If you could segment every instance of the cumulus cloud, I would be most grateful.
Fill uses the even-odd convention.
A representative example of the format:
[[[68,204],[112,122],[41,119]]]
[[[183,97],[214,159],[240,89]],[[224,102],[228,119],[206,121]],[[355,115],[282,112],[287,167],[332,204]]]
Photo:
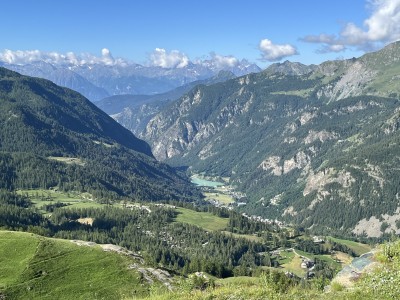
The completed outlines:
[[[105,48],[101,50],[101,56],[97,56],[90,54],[86,53],[80,54],[76,54],[72,52],[68,52],[64,54],[56,52],[45,52],[37,50],[28,50],[24,51],[20,50],[14,51],[6,49],[0,53],[0,61],[11,64],[28,64],[33,62],[42,61],[49,63],[56,64],[70,64],[77,65],[92,64],[115,65],[125,65],[128,63],[126,61],[120,58],[115,59],[112,55],[109,49]]]
[[[156,48],[150,55],[150,61],[151,65],[160,67],[165,68],[182,68],[186,67],[189,63],[190,61],[188,57],[183,53],[177,50],[173,50],[169,52],[162,48]]]
[[[210,54],[211,58],[210,62],[211,61],[217,69],[231,68],[236,66],[239,64],[239,60],[235,57],[231,55],[225,56],[217,54],[213,52],[211,53]]]
[[[109,49],[103,48],[100,55],[95,55],[88,53],[82,53],[78,54],[73,52],[62,53],[54,52],[46,52],[38,50],[19,50],[15,51],[6,49],[0,52],[0,62],[11,64],[20,64],[22,65],[40,61],[56,65],[63,65],[67,66],[74,65],[80,66],[87,65],[93,65],[98,64],[112,66],[127,66],[133,64],[133,62],[119,58],[115,58]],[[168,51],[162,48],[156,48],[149,56],[149,65],[165,68],[182,68],[187,67],[190,63],[215,70],[229,70],[239,66],[245,62],[240,60],[232,55],[222,55],[212,52],[207,56],[192,62],[187,55],[177,50]],[[245,63],[248,64],[247,60]]]
[[[371,13],[370,17],[366,19],[361,27],[355,24],[350,22],[344,25],[342,29],[338,35],[329,35],[325,34],[315,35],[309,35],[301,39],[306,42],[314,43],[318,43],[323,45],[319,51],[320,53],[331,52],[337,52],[345,50],[347,45],[361,50],[368,51],[372,49],[376,49],[388,43],[396,41],[400,39],[400,0],[370,0],[368,2]]]
[[[281,60],[286,57],[291,56],[298,54],[298,53],[295,47],[289,44],[274,44],[268,39],[264,39],[262,40],[261,40],[259,45],[259,49],[261,52],[262,60],[267,61],[277,61]]]

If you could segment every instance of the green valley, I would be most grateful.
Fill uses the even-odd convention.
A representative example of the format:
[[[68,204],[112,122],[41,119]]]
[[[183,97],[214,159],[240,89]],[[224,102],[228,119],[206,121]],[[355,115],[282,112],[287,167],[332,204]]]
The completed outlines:
[[[247,61],[211,54],[221,64],[236,64],[230,71],[219,69],[209,61],[201,67],[174,50],[170,54],[185,61],[171,69],[164,64],[152,67],[136,65],[113,58],[107,49],[103,49],[101,63],[79,61],[80,65],[66,64],[63,70],[85,87],[90,87],[91,72],[99,71],[98,78],[114,92],[97,104],[108,111],[112,117],[78,93],[43,79],[22,75],[0,66],[0,300],[27,299],[261,299],[396,299],[400,293],[400,208],[399,203],[400,163],[400,42],[394,42],[375,52],[369,52],[358,58],[336,60],[308,66],[293,62],[275,63],[259,73],[248,73],[253,67]],[[148,81],[133,74],[159,74],[146,89],[149,95],[119,94],[133,89],[132,79],[137,84]],[[16,69],[42,68],[55,76],[57,69],[49,63],[34,61],[30,66],[13,64]],[[175,89],[169,91],[167,86],[156,88],[168,92],[152,95],[153,84],[166,82],[167,76]],[[7,60],[21,59],[24,52],[7,52]],[[156,49],[161,58],[168,54],[164,49]],[[270,40],[263,40],[260,45],[271,47]],[[124,85],[118,86],[117,80],[124,77]],[[280,45],[294,53],[296,49]]]

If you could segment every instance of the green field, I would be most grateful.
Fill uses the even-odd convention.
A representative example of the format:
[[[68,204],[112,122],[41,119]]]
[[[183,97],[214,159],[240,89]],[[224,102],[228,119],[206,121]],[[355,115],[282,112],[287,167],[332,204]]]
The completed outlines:
[[[342,266],[341,263],[335,261],[335,259],[330,255],[316,255],[312,254],[299,250],[296,249],[296,253],[309,259],[317,258],[326,262],[332,267],[338,269]]]
[[[5,299],[123,299],[129,297],[143,296],[148,294],[148,287],[142,284],[140,277],[136,271],[127,269],[134,262],[128,257],[115,253],[105,252],[98,246],[78,246],[69,241],[45,238],[28,233],[0,231],[0,295],[5,295]]]
[[[356,253],[357,256],[359,256],[363,254],[371,251],[372,247],[369,245],[356,242],[348,240],[341,239],[335,238],[329,236],[329,237],[326,238],[329,239],[337,243],[339,243],[347,246]]]
[[[316,258],[320,260],[324,261],[329,265],[337,270],[341,268],[352,259],[345,254],[340,252],[340,258],[344,261],[341,263],[337,262],[331,255],[316,255],[312,254],[296,249],[295,252],[289,251],[281,251],[279,261],[281,267],[287,271],[291,272],[300,277],[304,277],[306,270],[301,268],[301,263],[302,261],[300,256],[306,257],[308,259],[312,259]]]
[[[282,251],[280,252],[280,256],[279,263],[281,264],[285,264],[291,262],[294,257],[295,257],[295,253],[292,251]]]
[[[45,190],[39,189],[37,190],[18,190],[17,193],[23,195],[28,195],[28,196],[36,208],[41,209],[42,206],[58,202],[66,203],[70,208],[74,207],[75,208],[100,207],[104,205],[91,200],[90,201],[91,195],[87,193],[70,193],[62,192],[51,190]]]
[[[213,231],[221,230],[225,229],[228,223],[228,219],[219,217],[207,212],[197,212],[189,209],[181,208],[177,208],[178,214],[175,221],[185,223],[191,224],[202,228],[206,230]]]
[[[209,201],[213,199],[216,200],[221,203],[225,204],[229,204],[234,202],[234,200],[232,196],[223,193],[216,191],[218,192],[208,192],[204,193],[205,196],[207,201]]]
[[[290,259],[283,260],[287,262],[281,265],[281,267],[287,271],[291,272],[296,275],[302,278],[303,277],[305,276],[306,272],[306,270],[302,268],[301,267],[302,260],[301,260],[300,256],[296,255],[293,252],[293,257]]]

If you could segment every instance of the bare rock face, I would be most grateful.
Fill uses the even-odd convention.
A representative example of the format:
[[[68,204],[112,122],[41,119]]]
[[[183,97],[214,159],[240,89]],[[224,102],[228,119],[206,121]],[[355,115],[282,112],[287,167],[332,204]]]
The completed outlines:
[[[389,234],[393,232],[396,234],[400,234],[400,230],[396,224],[400,219],[400,207],[398,207],[396,211],[392,214],[383,214],[378,218],[374,216],[370,217],[369,219],[365,218],[360,220],[357,224],[352,231],[354,234],[359,235],[365,234],[369,237],[381,237],[385,233]],[[387,226],[382,227],[382,224],[384,224]]]
[[[371,82],[376,75],[377,71],[369,68],[363,61],[355,60],[356,61],[349,60],[345,61],[342,61],[323,63],[317,71],[329,77],[340,76],[339,80],[326,85],[317,92],[318,98],[326,98],[330,101],[335,101],[351,97],[362,95],[365,91],[366,86]]]
[[[271,170],[271,173],[276,176],[281,176],[283,172],[282,167],[280,164],[281,160],[281,158],[277,156],[271,156],[264,160],[258,167],[266,171]]]
[[[334,132],[329,132],[325,130],[321,131],[318,131],[310,130],[304,141],[305,144],[309,144],[312,143],[317,140],[321,141],[322,143],[328,140],[335,139],[339,138],[338,137],[338,134]]]
[[[376,74],[373,70],[369,70],[362,62],[356,61],[352,66],[347,69],[347,71],[337,83],[332,90],[332,94],[331,99],[340,100],[352,96],[356,96],[361,95],[366,84],[370,82],[371,80]]]
[[[262,162],[258,167],[266,171],[271,170],[271,174],[277,176],[281,176],[282,174],[286,174],[295,169],[302,169],[306,167],[310,163],[311,157],[302,151],[300,151],[293,157],[287,160],[283,160],[278,156],[273,156],[269,157]]]
[[[350,172],[347,172],[343,170],[339,171],[335,170],[331,168],[315,173],[311,173],[307,178],[306,185],[303,194],[305,196],[316,190],[319,194],[323,194],[327,192],[324,188],[327,185],[335,182],[339,184],[344,188],[350,187],[355,181]]]
[[[301,125],[304,125],[308,123],[317,116],[317,112],[315,111],[307,111],[302,114],[299,119]]]

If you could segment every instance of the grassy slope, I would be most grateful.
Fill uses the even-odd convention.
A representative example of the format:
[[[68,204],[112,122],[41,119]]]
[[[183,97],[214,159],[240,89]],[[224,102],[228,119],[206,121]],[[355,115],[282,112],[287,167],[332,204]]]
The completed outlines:
[[[285,270],[291,272],[296,275],[302,278],[305,276],[306,272],[306,270],[301,268],[301,264],[302,262],[301,258],[297,255],[295,255],[291,260],[281,266],[285,269]]]
[[[304,277],[306,273],[305,269],[302,269],[301,266],[302,261],[299,255],[296,254],[292,251],[281,251],[280,256],[279,262],[282,268],[287,271],[291,272],[296,275],[300,277]]]
[[[214,215],[210,213],[202,212],[198,212],[191,210],[183,208],[177,208],[179,213],[176,219],[176,222],[188,223],[202,228],[206,230],[212,231],[221,230],[225,229],[228,223],[228,219],[219,217]]]
[[[39,243],[39,239],[33,235],[13,232],[0,232],[0,289],[5,287],[18,281],[18,277],[24,270],[34,256]]]
[[[369,245],[356,242],[347,240],[330,237],[327,238],[333,241],[347,246],[351,249],[359,256],[370,251],[371,251],[372,248]]]
[[[0,294],[4,293],[8,299],[117,299],[147,294],[147,288],[141,285],[138,274],[132,270],[128,270],[128,265],[133,262],[127,257],[115,253],[105,252],[99,247],[78,246],[68,241],[44,238],[27,233],[0,231]]]
[[[218,201],[226,205],[234,202],[234,200],[232,196],[228,195],[223,193],[218,190],[215,191],[217,192],[211,192],[213,193],[208,192],[204,193],[206,200],[208,200],[209,201],[213,199]]]

